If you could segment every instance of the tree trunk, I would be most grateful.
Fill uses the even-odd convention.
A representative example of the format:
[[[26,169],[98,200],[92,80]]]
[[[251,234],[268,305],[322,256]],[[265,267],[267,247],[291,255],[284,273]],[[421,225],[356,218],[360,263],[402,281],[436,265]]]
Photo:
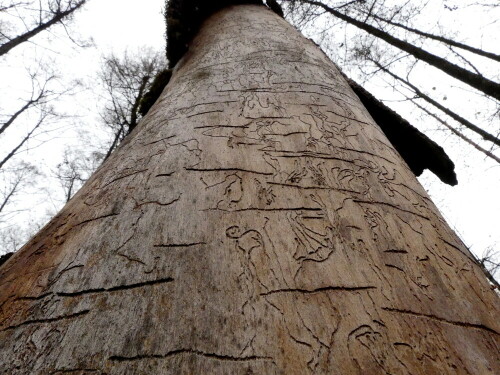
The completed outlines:
[[[499,323],[495,311],[500,302],[469,253],[445,223],[420,185],[330,61],[314,44],[304,38],[282,19],[262,6],[246,5],[225,8],[207,20],[184,58],[179,62],[168,86],[144,120],[52,222],[0,269],[0,360],[4,374],[243,374],[413,374],[498,374]]]
[[[436,35],[419,30],[391,20],[379,16],[375,14],[366,13],[366,15],[388,24],[405,30],[418,35],[431,39],[436,40],[444,44],[462,49],[481,56],[489,58],[498,62],[500,62],[500,55],[495,54],[481,49],[473,47],[439,35]]]
[[[388,74],[396,80],[402,83],[411,88],[417,97],[421,98],[429,103],[456,121],[460,123],[466,127],[470,130],[481,136],[484,140],[488,141],[500,146],[500,139],[494,135],[486,131],[475,125],[466,119],[441,104],[424,93],[409,81],[409,77],[405,79],[395,74],[385,67],[378,62],[373,60],[371,60],[380,70]]]
[[[482,76],[479,74],[471,72],[461,67],[427,51],[403,40],[394,37],[390,34],[367,23],[355,19],[338,11],[319,1],[313,0],[300,0],[305,3],[317,6],[336,17],[376,37],[397,48],[410,54],[416,58],[425,62],[433,66],[454,78],[461,81],[493,98],[500,100],[500,84]]]
[[[40,17],[39,23],[34,27],[0,45],[0,56],[7,54],[9,51],[34,37],[40,33],[63,21],[64,19],[72,14],[86,3],[86,0],[81,0],[67,4],[61,4],[59,0],[58,3],[52,5],[57,7],[57,9],[51,10],[49,4],[49,9],[45,10],[41,9],[39,11],[40,15],[44,13],[51,13],[49,19],[44,20]],[[59,7],[67,5],[67,9],[62,9]]]

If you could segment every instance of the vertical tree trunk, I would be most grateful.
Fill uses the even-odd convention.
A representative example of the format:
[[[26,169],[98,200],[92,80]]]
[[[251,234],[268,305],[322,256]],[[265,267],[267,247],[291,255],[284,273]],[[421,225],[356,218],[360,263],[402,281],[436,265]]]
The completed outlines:
[[[415,375],[498,374],[499,324],[495,311],[500,303],[464,246],[444,222],[420,185],[324,53],[265,7],[249,5],[225,8],[206,21],[186,56],[181,61],[162,96],[134,132],[53,221],[0,269],[0,361],[4,374],[287,374],[395,374]]]

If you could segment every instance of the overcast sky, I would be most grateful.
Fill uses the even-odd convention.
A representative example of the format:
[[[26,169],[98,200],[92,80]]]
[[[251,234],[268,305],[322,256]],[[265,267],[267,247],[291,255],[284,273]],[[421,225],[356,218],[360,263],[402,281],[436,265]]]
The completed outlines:
[[[147,47],[163,51],[165,46],[164,31],[164,20],[161,13],[164,0],[150,0],[139,2],[135,0],[91,0],[85,9],[78,13],[71,29],[77,32],[81,39],[93,39],[96,48],[78,49],[58,32],[49,44],[43,40],[37,41],[38,46],[28,44],[0,62],[3,66],[0,75],[2,90],[0,94],[0,106],[5,108],[9,102],[20,96],[25,84],[25,67],[33,56],[44,56],[48,54],[55,67],[66,80],[75,79],[91,84],[100,65],[100,56],[111,51],[119,55],[126,50],[134,52]],[[473,251],[481,254],[487,247],[500,247],[500,226],[498,216],[500,212],[499,190],[500,186],[500,166],[448,134],[435,130],[436,126],[418,118],[413,112],[404,107],[398,108],[402,115],[445,148],[455,162],[459,185],[451,188],[426,171],[420,180],[450,224]],[[98,90],[80,90],[77,102],[67,99],[65,109],[81,116],[68,122],[68,127],[58,132],[58,139],[24,154],[24,158],[43,161],[47,171],[60,161],[61,153],[66,144],[82,145],[82,133],[70,127],[77,123],[86,124],[98,121],[99,99]],[[461,32],[476,36],[478,42],[498,53],[498,48],[490,47],[497,42],[496,36],[500,31],[496,26],[496,33],[491,32],[491,25],[488,30],[489,36],[480,30],[481,21],[469,14],[467,19],[454,20]],[[49,197],[37,195],[37,209],[18,216],[15,222],[23,224],[35,215],[42,215],[47,211],[53,212],[59,208],[60,204],[55,192],[51,192]],[[433,74],[422,74],[420,83],[427,86],[435,84]],[[461,100],[458,92],[449,92],[450,100]],[[20,204],[33,204],[33,198],[26,197]],[[374,94],[384,97],[387,93],[381,90],[379,94],[371,87]],[[464,102],[464,106],[471,107],[470,103]],[[93,127],[88,125],[91,136]]]

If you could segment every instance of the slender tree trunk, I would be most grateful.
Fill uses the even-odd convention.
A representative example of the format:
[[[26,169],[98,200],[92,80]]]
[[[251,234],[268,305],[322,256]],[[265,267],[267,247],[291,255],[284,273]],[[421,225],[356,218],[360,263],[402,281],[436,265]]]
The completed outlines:
[[[70,7],[70,3],[65,10],[59,9],[55,10],[49,19],[44,21],[41,20],[39,24],[35,27],[17,36],[5,43],[0,45],[0,56],[7,54],[12,49],[29,40],[40,33],[48,29],[58,23],[63,21],[63,20],[85,4],[86,0],[75,1]],[[42,13],[42,10],[39,12]]]
[[[282,19],[262,6],[244,5],[224,9],[207,20],[184,58],[179,63],[164,93],[143,121],[53,221],[0,269],[0,360],[5,374],[344,374],[406,374],[498,374],[499,323],[495,311],[500,302],[466,248],[444,222],[427,195],[327,57]]]
[[[355,19],[338,11],[319,1],[313,0],[300,0],[301,2],[317,6],[336,17],[369,33],[395,47],[410,54],[416,58],[425,62],[439,69],[445,73],[498,100],[500,100],[500,84],[475,73],[469,71],[455,64],[449,62],[445,59],[431,53],[403,40],[394,37],[388,33],[364,22]]]
[[[142,100],[144,95],[144,91],[146,90],[146,86],[150,78],[149,76],[145,76],[142,80],[142,82],[139,88],[137,96],[131,110],[130,118],[131,118],[129,127],[128,127],[127,131],[127,135],[131,133],[138,123],[138,119],[139,109],[141,101]]]
[[[417,103],[415,99],[406,98],[412,101],[412,103],[442,124],[453,133],[461,139],[488,157],[494,160],[500,164],[500,158],[495,155],[490,151],[482,147],[478,144],[468,137],[463,133],[456,129],[438,116],[424,107]],[[493,277],[488,277],[492,283],[498,284]],[[499,285],[496,287],[500,289]]]
[[[1,160],[0,161],[0,169],[2,169],[5,164],[13,157],[14,157],[21,147],[31,138],[33,134],[43,123],[47,116],[45,115],[41,115],[41,116],[37,123],[23,139]]]
[[[477,48],[458,42],[442,36],[436,35],[412,28],[400,23],[391,21],[391,20],[379,16],[375,14],[371,14],[365,13],[369,16],[386,23],[403,29],[421,36],[431,39],[436,40],[447,45],[459,48],[490,59],[500,62],[500,55],[499,55]]]
[[[18,117],[19,116],[30,108],[37,101],[33,100],[29,100],[4,123],[0,126],[0,135],[8,128],[9,128],[12,124]]]
[[[414,85],[407,79],[405,79],[393,73],[388,69],[383,66],[377,61],[371,60],[379,69],[388,74],[396,80],[401,82],[412,89],[416,95],[426,101],[469,129],[470,130],[481,136],[484,140],[489,141],[500,147],[500,139],[496,137],[492,134],[486,131],[475,125],[463,117],[454,112],[448,108],[444,106],[424,93]]]

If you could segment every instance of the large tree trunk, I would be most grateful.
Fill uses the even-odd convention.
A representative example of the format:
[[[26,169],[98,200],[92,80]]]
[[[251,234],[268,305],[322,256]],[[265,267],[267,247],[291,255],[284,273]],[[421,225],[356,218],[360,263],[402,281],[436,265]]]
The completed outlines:
[[[225,8],[207,20],[176,70],[163,95],[128,139],[47,227],[0,269],[0,358],[2,374],[287,374],[391,374],[395,375],[500,374],[498,300],[467,250],[441,218],[421,186],[360,103],[329,59],[313,44],[265,7],[248,5]]]

